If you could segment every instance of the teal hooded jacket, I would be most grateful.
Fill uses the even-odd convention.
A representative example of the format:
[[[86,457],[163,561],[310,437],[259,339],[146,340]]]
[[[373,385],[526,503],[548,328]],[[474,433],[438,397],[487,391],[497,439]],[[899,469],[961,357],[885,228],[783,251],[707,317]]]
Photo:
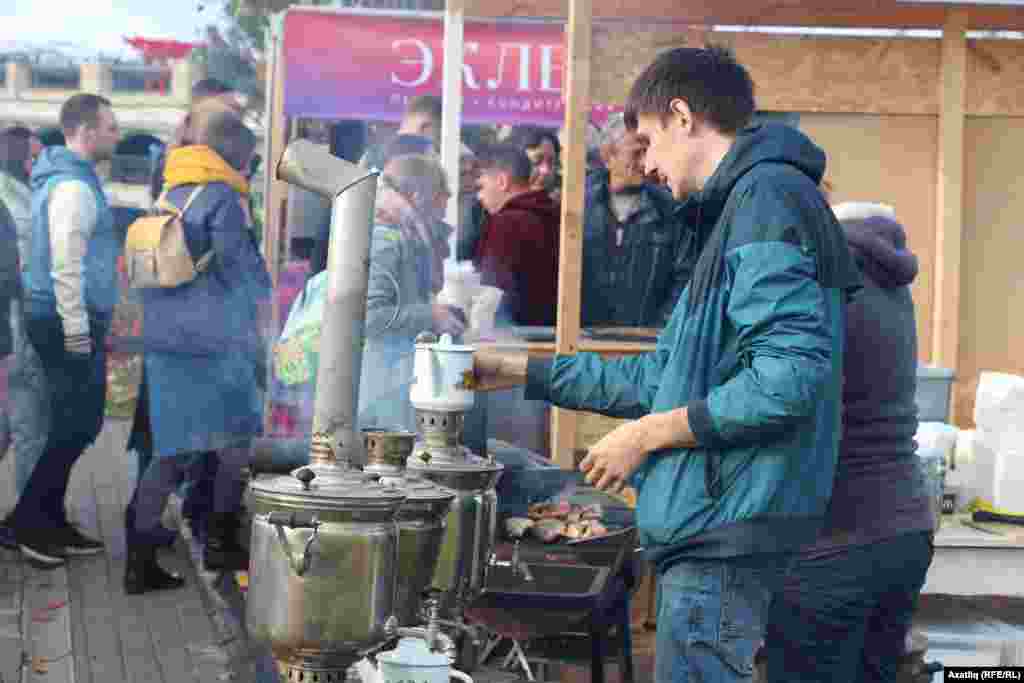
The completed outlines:
[[[686,406],[698,447],[654,452],[632,478],[638,494],[636,515],[642,542],[660,571],[681,558],[724,558],[793,551],[817,537],[830,498],[841,427],[842,364],[846,300],[860,281],[842,232],[818,186],[825,169],[825,153],[794,127],[766,124],[742,131],[695,201],[698,230],[706,239],[692,277],[652,353],[608,360],[588,353],[529,361],[527,398],[548,400],[562,407],[633,419]]]

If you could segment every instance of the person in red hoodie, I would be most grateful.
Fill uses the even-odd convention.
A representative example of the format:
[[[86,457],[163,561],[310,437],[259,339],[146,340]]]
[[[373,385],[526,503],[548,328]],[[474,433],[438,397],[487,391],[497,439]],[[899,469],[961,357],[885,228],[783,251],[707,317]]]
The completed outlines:
[[[530,184],[532,166],[524,151],[512,146],[496,145],[482,149],[478,155],[478,197],[487,214],[473,260],[475,267],[482,275],[482,284],[501,288],[504,293],[498,315],[500,320],[523,326],[551,326],[555,323],[556,307],[560,218],[558,206],[544,190],[532,190]]]

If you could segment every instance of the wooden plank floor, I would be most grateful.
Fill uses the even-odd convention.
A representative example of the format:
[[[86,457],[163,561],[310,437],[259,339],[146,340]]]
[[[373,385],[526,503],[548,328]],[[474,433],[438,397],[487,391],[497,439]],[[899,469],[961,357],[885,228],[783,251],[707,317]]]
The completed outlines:
[[[102,435],[74,468],[67,503],[69,517],[88,534],[103,538],[108,552],[94,557],[72,559],[64,569],[43,572],[24,565],[17,553],[0,550],[0,683],[213,683],[240,679],[207,604],[198,588],[199,579],[182,542],[160,556],[163,565],[184,573],[189,584],[182,590],[127,597],[122,588],[125,558],[123,509],[133,490],[135,478],[134,456],[125,453],[129,421],[109,419]],[[8,457],[0,462],[0,512],[5,513],[14,505],[13,466]]]

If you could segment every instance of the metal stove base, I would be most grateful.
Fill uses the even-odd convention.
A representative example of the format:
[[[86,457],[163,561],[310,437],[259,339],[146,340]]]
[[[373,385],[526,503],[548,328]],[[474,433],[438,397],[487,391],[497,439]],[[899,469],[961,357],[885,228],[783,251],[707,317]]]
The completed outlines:
[[[278,661],[279,680],[283,683],[358,683],[360,679],[354,667],[343,668],[339,667],[321,667],[315,665]]]

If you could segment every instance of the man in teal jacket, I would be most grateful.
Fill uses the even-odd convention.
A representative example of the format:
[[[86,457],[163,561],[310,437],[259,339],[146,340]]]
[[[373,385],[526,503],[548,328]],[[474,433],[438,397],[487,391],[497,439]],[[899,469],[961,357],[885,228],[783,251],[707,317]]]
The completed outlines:
[[[475,367],[483,388],[526,382],[528,398],[549,400],[559,406],[633,419],[598,442],[580,465],[588,481],[603,489],[619,490],[630,484],[638,490],[637,519],[642,541],[659,574],[659,592],[656,676],[657,682],[748,680],[762,632],[767,596],[792,552],[817,537],[830,496],[839,438],[845,301],[860,280],[840,229],[818,187],[825,168],[825,154],[798,130],[783,126],[748,126],[754,111],[753,84],[746,70],[726,50],[682,48],[663,53],[632,85],[626,117],[648,144],[646,172],[659,174],[677,198],[695,196],[700,233],[708,235],[693,275],[653,353],[610,360],[589,353],[546,360],[478,352]]]

